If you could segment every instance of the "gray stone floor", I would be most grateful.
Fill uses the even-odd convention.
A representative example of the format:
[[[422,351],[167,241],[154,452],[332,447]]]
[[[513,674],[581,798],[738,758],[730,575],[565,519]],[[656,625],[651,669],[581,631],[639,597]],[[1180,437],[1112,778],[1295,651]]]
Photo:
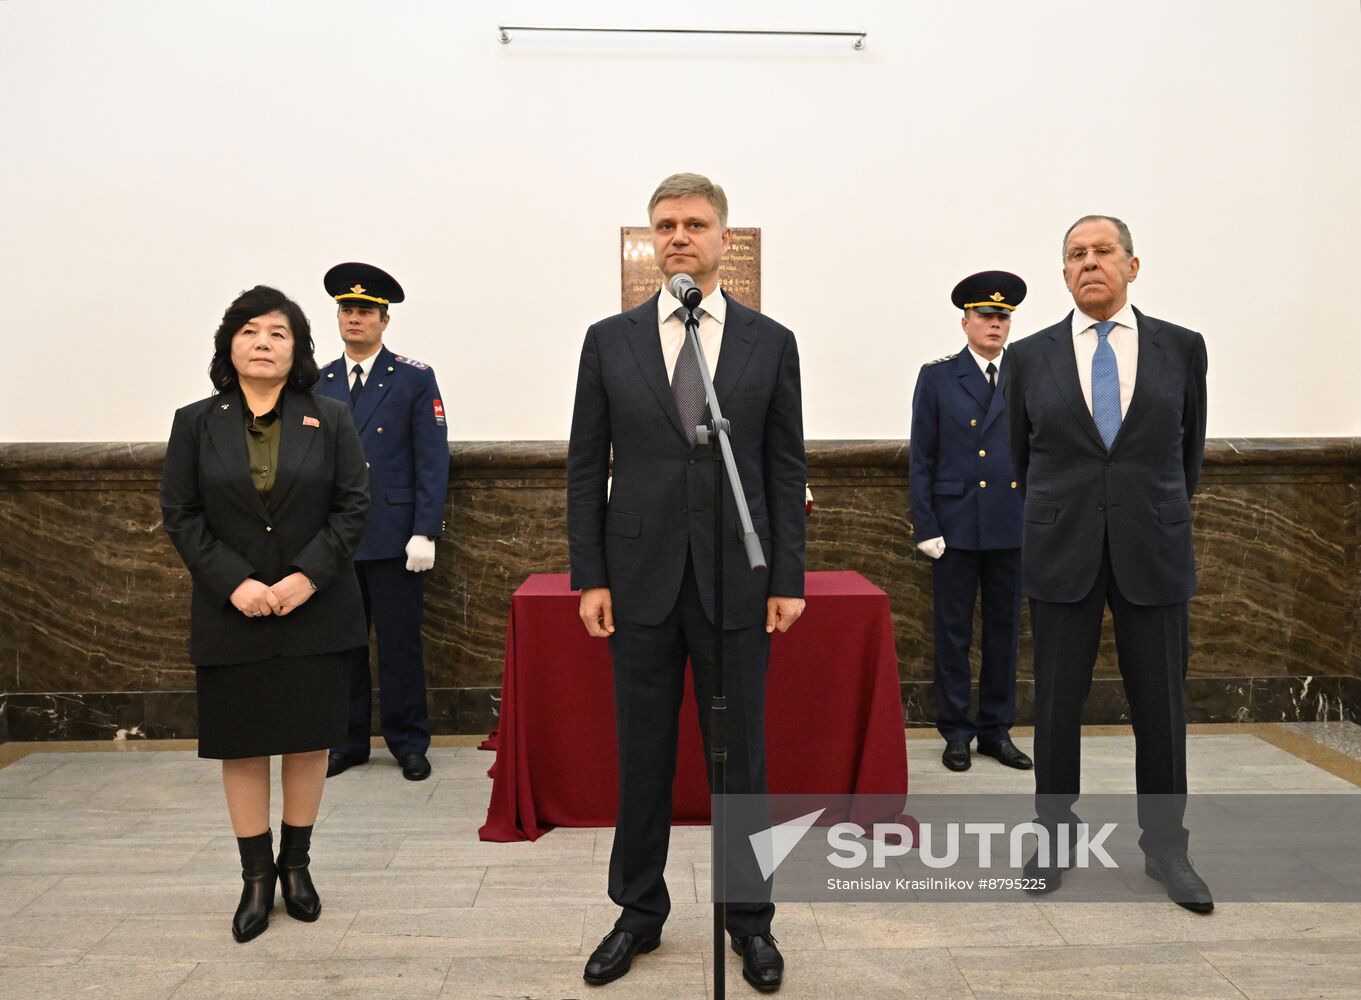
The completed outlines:
[[[708,996],[707,829],[676,828],[668,877],[675,905],[661,948],[616,984],[594,991],[579,979],[584,960],[615,918],[604,892],[611,830],[558,829],[532,844],[490,844],[476,839],[490,793],[489,754],[460,746],[433,750],[433,780],[417,784],[403,782],[394,764],[378,759],[329,782],[313,844],[314,873],[326,907],[315,925],[292,921],[278,907],[267,933],[243,947],[228,932],[240,880],[216,766],[186,751],[34,753],[0,770],[0,999],[98,997],[102,1000],[207,1000],[211,998],[446,998],[696,998]],[[783,998],[846,998],[1273,998],[1361,998],[1361,903],[1223,903],[1207,918],[1171,905],[1042,901],[1020,903],[784,904],[774,928],[789,962]],[[1361,788],[1253,735],[1226,729],[1189,738],[1192,791],[1280,790],[1358,794]],[[935,739],[909,740],[913,792],[1026,792],[1030,778],[981,758],[962,776],[944,771]],[[1093,792],[1133,791],[1133,746],[1128,734],[1084,738],[1084,789]],[[729,956],[729,996],[754,996]]]

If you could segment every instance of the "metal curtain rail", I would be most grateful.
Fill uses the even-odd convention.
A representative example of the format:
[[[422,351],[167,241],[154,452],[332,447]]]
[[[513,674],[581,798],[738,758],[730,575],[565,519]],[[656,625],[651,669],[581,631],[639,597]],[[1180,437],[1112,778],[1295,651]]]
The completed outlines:
[[[512,32],[570,32],[723,35],[831,37],[853,38],[853,49],[863,50],[867,31],[742,29],[684,28],[647,28],[517,25],[498,25],[499,39],[504,44],[510,44]]]

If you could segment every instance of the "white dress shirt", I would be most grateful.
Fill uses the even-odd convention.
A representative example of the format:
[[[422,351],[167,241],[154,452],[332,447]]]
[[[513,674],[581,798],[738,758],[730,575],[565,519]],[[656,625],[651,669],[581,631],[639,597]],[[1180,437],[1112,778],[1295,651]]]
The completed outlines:
[[[358,361],[346,354],[347,376],[349,387],[353,391],[356,379],[362,377],[366,386],[378,352]],[[356,365],[360,367],[361,371],[359,376],[355,375],[353,370]]]
[[[973,350],[971,346],[967,347],[968,352],[974,359],[984,376],[985,380],[987,379],[987,366],[991,364],[995,365],[999,379],[1002,364],[1004,352],[998,354],[996,358],[991,360],[983,357]]]
[[[676,362],[685,338],[685,322],[675,314],[675,310],[682,308],[682,304],[663,285],[658,301],[658,326],[668,382],[673,378]],[[711,376],[717,369],[726,314],[726,302],[720,287],[716,285],[715,290],[701,301],[700,307],[703,311],[699,324],[699,339]]]
[[[1127,302],[1111,319],[1117,324],[1107,338],[1115,354],[1120,385],[1120,403],[1122,420],[1127,413],[1134,389],[1138,363],[1138,340],[1137,321],[1131,304]],[[1072,319],[1072,332],[1078,375],[1083,395],[1090,412],[1093,408],[1091,377],[1092,363],[1099,340],[1095,327],[1097,321],[1083,313],[1080,309],[1075,309]]]

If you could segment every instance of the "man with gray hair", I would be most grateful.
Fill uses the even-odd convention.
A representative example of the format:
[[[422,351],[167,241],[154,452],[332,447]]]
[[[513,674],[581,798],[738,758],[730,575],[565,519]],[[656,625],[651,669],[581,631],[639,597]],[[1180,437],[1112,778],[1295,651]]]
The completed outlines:
[[[567,515],[572,587],[581,590],[579,614],[589,635],[608,639],[614,676],[620,791],[608,886],[621,915],[587,962],[583,978],[595,986],[626,975],[635,956],[656,949],[671,905],[664,877],[686,660],[690,658],[706,754],[710,739],[708,706],[715,685],[715,553],[711,507],[719,468],[695,434],[707,411],[696,353],[685,336],[684,308],[665,286],[643,305],[590,326],[582,349],[567,462]],[[648,203],[656,263],[664,280],[689,274],[702,293],[698,333],[724,415],[731,423],[734,455],[769,571],[762,575],[749,571],[733,502],[725,505],[722,600],[728,735],[726,793],[765,794],[764,700],[771,632],[787,630],[803,612],[805,459],[797,346],[791,331],[733,300],[719,287],[719,266],[731,236],[723,190],[698,174],[676,174],[663,181]],[[761,991],[775,991],[782,983],[783,961],[770,930],[774,906],[768,901],[727,903],[727,928],[749,984]]]
[[[1078,822],[1072,810],[1080,789],[1081,718],[1100,642],[1104,608],[1111,607],[1118,659],[1135,735],[1139,825],[1147,875],[1163,883],[1171,900],[1198,913],[1214,908],[1209,889],[1195,872],[1187,855],[1188,834],[1183,822],[1187,781],[1183,685],[1188,665],[1188,599],[1196,593],[1191,500],[1199,481],[1206,429],[1206,347],[1201,334],[1143,314],[1129,303],[1127,289],[1141,269],[1127,225],[1114,217],[1085,215],[1070,227],[1063,242],[1063,276],[1076,308],[1058,323],[1013,345],[1006,391],[1011,452],[1024,502],[1021,558],[1024,596],[1030,599],[1034,641],[1036,794],[1039,821],[1050,829]],[[1058,887],[1064,867],[1035,858],[1025,869],[1045,893]]]

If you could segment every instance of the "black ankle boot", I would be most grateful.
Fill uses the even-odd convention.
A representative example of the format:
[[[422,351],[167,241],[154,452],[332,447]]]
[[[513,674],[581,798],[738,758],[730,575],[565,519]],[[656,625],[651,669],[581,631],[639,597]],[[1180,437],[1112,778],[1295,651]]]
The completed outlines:
[[[281,842],[277,865],[281,891],[288,914],[298,920],[309,922],[317,920],[321,910],[321,902],[311,879],[308,868],[310,862],[309,851],[312,826],[296,827],[283,822],[281,828]]]
[[[267,928],[270,911],[273,905],[277,874],[272,852],[272,833],[268,830],[257,836],[237,839],[241,859],[244,884],[240,901],[233,920],[232,932],[236,942],[243,943],[256,937]]]

